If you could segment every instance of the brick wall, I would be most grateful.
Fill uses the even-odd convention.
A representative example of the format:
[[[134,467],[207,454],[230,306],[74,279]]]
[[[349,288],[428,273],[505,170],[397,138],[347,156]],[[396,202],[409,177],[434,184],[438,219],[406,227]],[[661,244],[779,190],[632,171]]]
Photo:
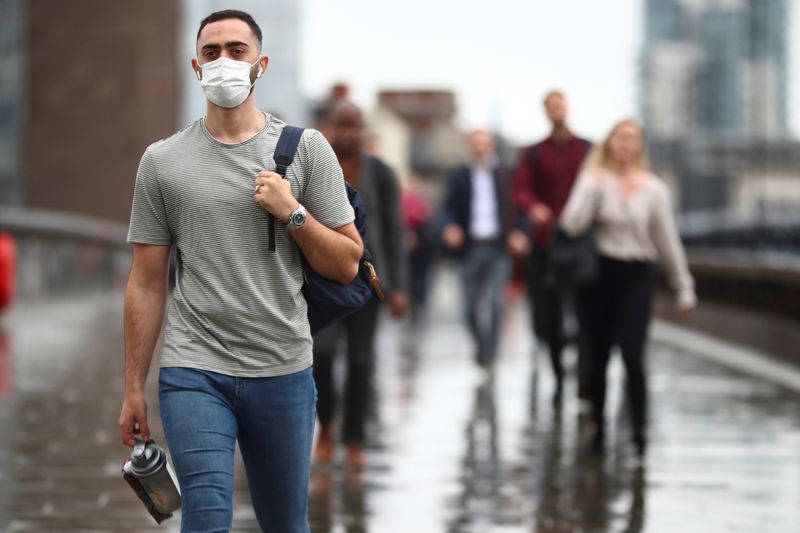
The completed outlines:
[[[179,88],[177,43],[181,37],[178,0],[139,0],[135,1],[81,0],[68,1],[28,0],[27,5],[27,78],[23,165],[28,206],[63,210],[123,221],[128,219],[135,174],[141,154],[149,143],[172,134],[177,128]]]

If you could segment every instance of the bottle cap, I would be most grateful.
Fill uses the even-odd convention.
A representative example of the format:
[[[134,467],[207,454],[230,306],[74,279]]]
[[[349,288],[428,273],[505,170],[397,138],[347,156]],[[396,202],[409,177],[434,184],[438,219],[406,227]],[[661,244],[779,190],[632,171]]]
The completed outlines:
[[[132,471],[138,475],[149,475],[156,471],[160,468],[163,458],[163,451],[153,442],[146,443],[138,437],[131,453]]]

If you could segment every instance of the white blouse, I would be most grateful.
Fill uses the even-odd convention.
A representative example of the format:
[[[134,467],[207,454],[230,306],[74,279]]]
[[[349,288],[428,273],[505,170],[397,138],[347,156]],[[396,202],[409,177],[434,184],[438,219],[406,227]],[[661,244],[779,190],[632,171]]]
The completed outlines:
[[[667,187],[660,179],[649,173],[638,190],[626,198],[615,176],[607,171],[600,180],[594,173],[586,172],[579,177],[560,218],[560,224],[567,234],[576,236],[587,230],[594,221],[598,252],[603,256],[622,261],[654,261],[660,257],[666,267],[669,283],[676,293],[677,306],[681,308],[695,306],[696,300],[693,279],[689,271],[685,252],[679,237],[672,211],[671,196]]]

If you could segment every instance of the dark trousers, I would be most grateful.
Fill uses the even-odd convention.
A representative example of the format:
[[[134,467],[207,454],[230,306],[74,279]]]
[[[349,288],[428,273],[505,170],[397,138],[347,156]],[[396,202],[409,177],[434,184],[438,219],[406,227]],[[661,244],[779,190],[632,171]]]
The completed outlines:
[[[334,365],[340,346],[340,341],[344,341],[347,366],[347,373],[343,397],[344,406],[342,436],[344,442],[350,444],[363,444],[365,440],[365,428],[372,397],[372,380],[374,361],[374,340],[380,301],[373,297],[364,307],[314,336],[314,374],[318,395],[317,411],[320,423],[324,425],[330,424],[336,415],[338,399],[334,376]]]
[[[462,261],[462,275],[464,314],[470,333],[477,349],[477,364],[486,367],[492,365],[495,361],[498,347],[500,330],[504,312],[505,302],[504,290],[509,278],[510,262],[505,252],[503,241],[491,243],[472,243]]]
[[[575,340],[578,350],[578,367],[579,395],[584,398],[588,397],[590,373],[589,355],[590,351],[588,329],[591,287],[556,287],[548,278],[549,250],[542,248],[535,248],[527,266],[527,282],[529,299],[531,303],[532,326],[537,339],[547,344],[556,382],[559,388],[563,382],[564,372],[562,360],[562,352],[567,342],[564,324],[565,309],[570,304],[574,313],[577,325]]]
[[[592,292],[590,329],[592,353],[591,374],[591,395],[594,421],[599,430],[603,431],[606,388],[606,374],[611,351],[615,345],[620,347],[624,364],[634,432],[640,434],[645,429],[647,406],[647,391],[644,362],[644,352],[650,318],[653,287],[653,265],[648,262],[624,262],[601,257],[599,267],[599,279]]]
[[[415,248],[409,251],[410,287],[411,305],[412,316],[417,319],[420,313],[425,306],[427,299],[429,280],[429,275],[432,253],[430,245],[426,241],[425,230],[415,230],[417,244]]]

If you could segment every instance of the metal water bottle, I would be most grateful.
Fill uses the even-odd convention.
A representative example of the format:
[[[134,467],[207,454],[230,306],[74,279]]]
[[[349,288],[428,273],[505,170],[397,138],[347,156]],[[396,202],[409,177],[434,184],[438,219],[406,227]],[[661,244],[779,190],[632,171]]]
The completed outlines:
[[[172,474],[169,469],[166,452],[152,441],[146,443],[137,437],[130,457],[123,466],[123,477],[136,492],[147,508],[153,518],[159,523],[172,516],[172,512],[179,508],[181,504],[180,494]]]

